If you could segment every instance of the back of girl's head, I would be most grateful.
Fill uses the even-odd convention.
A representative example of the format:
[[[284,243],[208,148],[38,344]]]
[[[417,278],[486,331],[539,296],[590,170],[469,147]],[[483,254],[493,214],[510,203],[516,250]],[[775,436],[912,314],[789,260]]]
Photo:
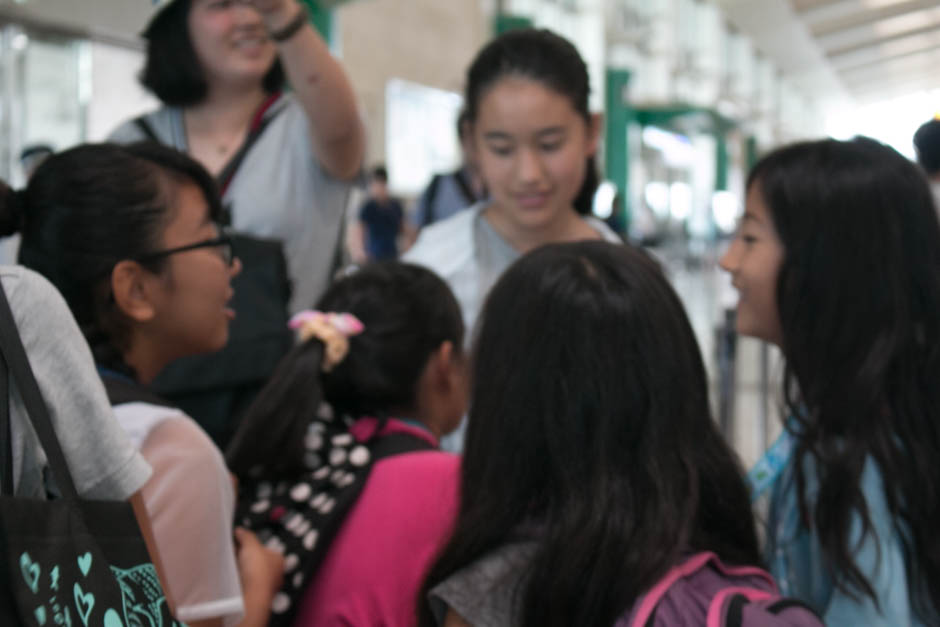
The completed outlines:
[[[6,197],[14,202],[0,202],[0,221],[4,236],[22,230],[19,261],[47,277],[64,296],[99,360],[107,365],[117,365],[126,330],[110,296],[110,273],[117,262],[159,249],[164,228],[170,219],[176,186],[185,181],[198,185],[206,196],[212,217],[217,218],[221,208],[213,181],[201,166],[179,152],[153,144],[143,144],[126,147],[102,144],[81,146],[53,155],[38,168],[25,190]],[[148,263],[155,271],[160,269],[161,262]]]
[[[192,0],[175,0],[155,17],[143,34],[147,44],[146,62],[140,76],[142,85],[156,95],[165,105],[185,107],[201,103],[208,93],[208,85],[204,70],[191,39],[188,17],[192,6]],[[276,60],[262,81],[265,90],[270,93],[283,89],[286,79],[280,60]]]
[[[522,29],[507,32],[494,39],[482,49],[472,63],[467,73],[465,95],[465,113],[468,124],[472,127],[478,118],[480,103],[488,91],[504,78],[525,78],[536,82],[567,98],[575,111],[582,116],[587,124],[591,123],[589,104],[590,85],[587,67],[574,45],[562,37],[548,30]],[[599,183],[595,161],[593,155],[588,161],[585,181],[573,204],[580,215],[591,212],[593,195]]]
[[[334,283],[317,303],[317,310],[353,314],[364,324],[364,332],[349,338],[349,351],[343,360],[328,373],[322,372],[323,343],[314,338],[296,347],[284,359],[247,414],[229,449],[229,463],[234,472],[242,475],[260,463],[267,472],[291,471],[303,464],[303,436],[321,402],[326,401],[337,414],[353,417],[370,416],[381,417],[396,413],[404,418],[416,409],[418,383],[431,354],[445,342],[450,342],[459,354],[463,341],[464,330],[459,306],[447,285],[430,270],[396,261],[368,265]]]
[[[549,245],[530,253],[507,270],[488,296],[474,348],[471,405],[462,471],[461,508],[454,536],[430,575],[430,585],[509,540],[524,525],[536,528],[541,548],[532,565],[525,600],[525,624],[612,624],[620,612],[688,547],[714,550],[730,561],[755,562],[758,556],[747,491],[734,457],[711,421],[702,358],[681,304],[655,262],[638,249],[597,242]]]
[[[857,513],[868,520],[860,483],[866,460],[874,458],[889,489],[885,494],[891,513],[910,524],[912,581],[929,581],[931,598],[940,600],[940,542],[932,540],[940,498],[940,483],[930,461],[940,447],[936,425],[940,419],[940,386],[936,385],[940,364],[940,227],[927,181],[917,167],[892,149],[870,139],[858,138],[848,142],[827,140],[796,144],[773,152],[757,164],[749,176],[748,187],[755,186],[768,210],[785,251],[777,279],[777,298],[787,370],[784,388],[790,415],[801,423],[798,456],[811,455],[819,465],[820,489],[815,508],[814,521],[831,565],[850,589],[871,594],[870,587],[854,563],[854,541],[849,536],[851,516]]]

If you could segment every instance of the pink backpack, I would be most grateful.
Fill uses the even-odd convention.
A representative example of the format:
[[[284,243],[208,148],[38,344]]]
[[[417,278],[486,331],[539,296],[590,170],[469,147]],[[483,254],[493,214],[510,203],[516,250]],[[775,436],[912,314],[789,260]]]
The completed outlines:
[[[814,611],[800,601],[781,597],[771,576],[761,568],[747,566],[731,567],[724,565],[713,552],[704,552],[693,555],[671,570],[639,600],[629,613],[620,618],[614,627],[640,627],[702,625],[706,627],[822,627],[823,623]]]

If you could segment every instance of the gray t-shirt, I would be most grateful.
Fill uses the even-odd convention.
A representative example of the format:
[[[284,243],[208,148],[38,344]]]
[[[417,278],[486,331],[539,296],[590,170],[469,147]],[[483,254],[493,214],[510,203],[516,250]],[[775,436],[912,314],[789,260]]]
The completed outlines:
[[[0,266],[0,280],[10,303],[19,333],[79,494],[88,498],[108,500],[125,500],[140,489],[152,474],[150,468],[116,421],[89,349],[63,298],[53,286],[39,274],[19,266]],[[14,471],[14,487],[18,496],[40,498],[48,491],[57,492],[46,471],[47,462],[28,417],[18,389],[11,377],[10,407]]]
[[[345,210],[352,184],[332,178],[322,167],[313,150],[307,117],[293,95],[284,94],[266,110],[263,119],[270,120],[241,163],[222,200],[231,207],[232,227],[242,232],[282,241],[293,286],[290,310],[294,312],[312,306],[329,284],[334,270],[342,263]],[[160,142],[184,152],[189,151],[181,108],[165,107],[144,117]],[[126,143],[148,139],[134,121],[128,121],[115,130],[110,137],[111,141]]]
[[[520,623],[520,602],[528,566],[536,547],[535,542],[527,541],[505,545],[459,571],[432,589],[429,594],[431,609],[437,624],[443,625],[449,607],[474,627],[511,627]]]

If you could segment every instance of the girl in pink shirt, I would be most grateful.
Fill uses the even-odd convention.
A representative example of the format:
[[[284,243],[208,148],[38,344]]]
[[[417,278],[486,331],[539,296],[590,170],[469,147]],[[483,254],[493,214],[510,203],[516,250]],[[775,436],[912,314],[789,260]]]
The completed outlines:
[[[284,583],[272,606],[271,625],[414,625],[417,592],[428,565],[448,535],[456,509],[459,457],[438,451],[438,439],[456,427],[466,408],[463,325],[459,307],[446,284],[429,270],[395,262],[371,264],[338,281],[321,297],[317,311],[303,312],[291,321],[302,342],[284,360],[249,412],[229,448],[228,461],[241,483],[238,522],[254,530],[267,545],[284,553],[286,568]]]

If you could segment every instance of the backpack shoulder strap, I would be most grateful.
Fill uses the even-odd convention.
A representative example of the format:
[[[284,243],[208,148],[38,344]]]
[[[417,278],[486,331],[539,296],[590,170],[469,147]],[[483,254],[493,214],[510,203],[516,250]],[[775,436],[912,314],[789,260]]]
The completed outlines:
[[[328,550],[362,493],[374,465],[379,460],[399,454],[433,448],[427,441],[408,433],[391,433],[360,443],[339,424],[317,419],[326,427],[317,433],[324,444],[320,465],[302,476],[280,481],[253,480],[248,478],[243,481],[236,518],[240,524],[254,531],[264,543],[272,542],[294,557],[285,572],[279,595],[283,601],[271,612],[269,627],[286,627],[291,625],[307,582],[311,581],[326,557]],[[366,459],[354,459],[357,449],[365,447],[369,453]],[[333,459],[332,453],[342,448],[345,453]]]
[[[468,207],[474,204],[479,200],[473,190],[469,182],[465,177],[465,171],[462,167],[454,173],[454,179]]]
[[[143,115],[133,119],[133,123],[141,133],[145,136],[147,140],[159,143],[161,143],[153,128]]]
[[[656,607],[671,586],[678,580],[699,570],[717,556],[709,551],[695,554],[683,562],[672,568],[643,596],[638,610],[630,627],[645,627],[652,616]]]
[[[277,115],[284,111],[285,107],[274,109],[270,114],[268,113],[281,97],[281,92],[275,92],[265,101],[254,115],[244,142],[217,176],[221,196],[224,195],[235,176],[241,164],[253,146],[261,136],[268,125]]]
[[[160,397],[149,389],[127,377],[99,368],[99,372],[111,405],[113,406],[133,402],[140,402],[167,407],[175,407],[175,405]]]
[[[425,210],[420,227],[424,227],[434,222],[435,217],[434,204],[442,176],[436,173],[432,178],[425,192]]]

